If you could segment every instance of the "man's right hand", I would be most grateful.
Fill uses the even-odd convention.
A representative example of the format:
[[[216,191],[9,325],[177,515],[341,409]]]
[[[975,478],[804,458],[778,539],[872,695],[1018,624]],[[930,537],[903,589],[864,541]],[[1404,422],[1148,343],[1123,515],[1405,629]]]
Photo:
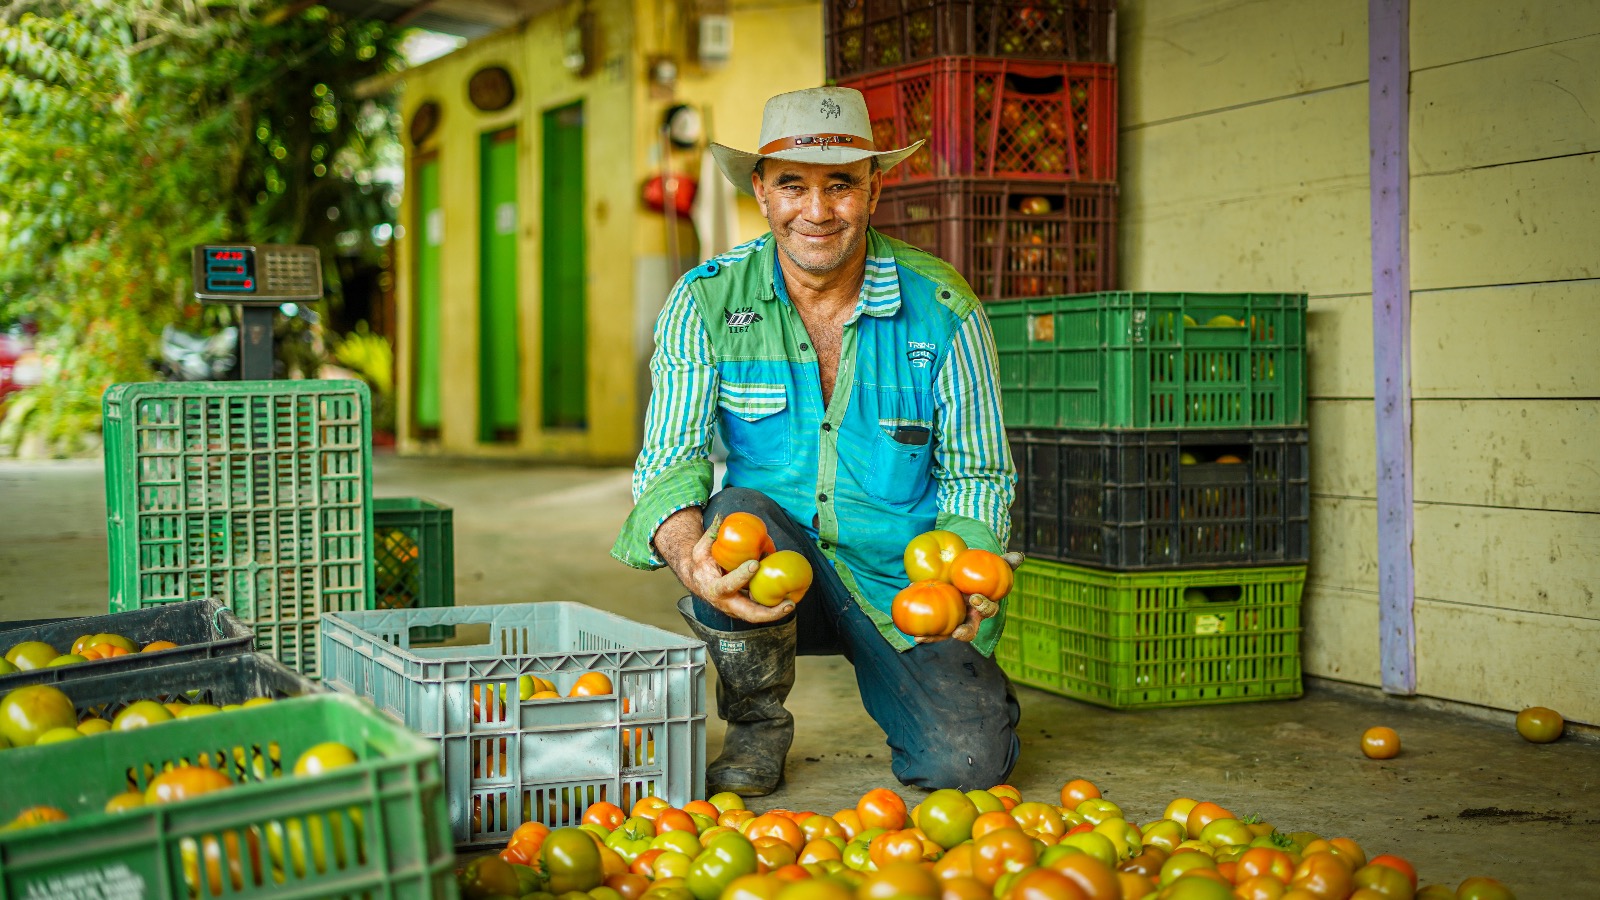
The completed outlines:
[[[758,569],[758,562],[750,561],[725,574],[709,552],[721,520],[714,521],[696,540],[695,535],[703,524],[701,509],[690,507],[673,514],[658,528],[654,541],[656,549],[688,590],[731,618],[758,624],[778,621],[793,612],[795,604],[787,601],[771,608],[752,601],[744,590]]]

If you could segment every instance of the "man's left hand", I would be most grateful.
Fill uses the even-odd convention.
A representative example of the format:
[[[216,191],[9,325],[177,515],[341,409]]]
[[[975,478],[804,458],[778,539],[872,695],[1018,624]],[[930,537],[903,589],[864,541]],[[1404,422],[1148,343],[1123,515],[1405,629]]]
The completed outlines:
[[[981,594],[967,595],[968,611],[967,620],[947,637],[920,637],[916,639],[917,643],[931,643],[951,639],[969,642],[977,638],[979,627],[984,620],[992,617],[999,611],[1000,603]],[[1002,555],[1014,572],[1024,562],[1023,553],[1013,551]]]

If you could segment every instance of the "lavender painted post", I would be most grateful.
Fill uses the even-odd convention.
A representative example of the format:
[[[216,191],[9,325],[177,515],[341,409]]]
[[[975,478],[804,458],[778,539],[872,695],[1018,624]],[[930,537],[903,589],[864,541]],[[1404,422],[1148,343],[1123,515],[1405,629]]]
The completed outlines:
[[[1410,313],[1408,224],[1409,186],[1408,135],[1409,68],[1409,0],[1369,0],[1369,126],[1377,477],[1380,653],[1383,691],[1396,695],[1416,693],[1413,540],[1414,521],[1409,367]]]

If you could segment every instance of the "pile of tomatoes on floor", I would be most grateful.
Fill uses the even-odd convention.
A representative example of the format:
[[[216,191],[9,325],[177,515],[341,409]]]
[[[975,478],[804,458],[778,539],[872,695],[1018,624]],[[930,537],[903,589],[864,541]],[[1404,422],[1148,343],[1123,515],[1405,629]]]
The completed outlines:
[[[1472,876],[1453,888],[1435,883],[1420,887],[1412,864],[1393,854],[1372,855],[1347,837],[1325,838],[1309,832],[1280,833],[1271,824],[1237,816],[1215,803],[1173,799],[1162,818],[1136,826],[1090,782],[1077,778],[1060,789],[1060,803],[1027,801],[1009,784],[975,791],[936,790],[910,810],[895,792],[879,787],[833,815],[777,809],[758,814],[727,792],[675,808],[659,797],[642,798],[627,812],[610,802],[595,802],[582,814],[582,825],[553,829],[534,821],[520,826],[499,854],[479,857],[457,872],[463,895],[468,899],[625,900],[1148,900],[1512,900],[1511,890],[1492,878]]]

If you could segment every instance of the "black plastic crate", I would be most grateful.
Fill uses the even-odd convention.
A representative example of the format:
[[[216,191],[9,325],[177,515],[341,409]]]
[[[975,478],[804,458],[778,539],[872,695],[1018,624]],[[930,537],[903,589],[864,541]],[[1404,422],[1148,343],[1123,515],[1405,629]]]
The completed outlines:
[[[43,641],[65,654],[79,636],[112,632],[142,645],[158,640],[168,640],[180,645],[174,649],[147,653],[133,653],[108,659],[0,675],[0,693],[31,684],[64,682],[94,676],[135,671],[182,662],[251,653],[254,634],[228,607],[209,599],[161,604],[127,612],[98,616],[11,623],[0,622],[0,653],[23,641]]]
[[[1201,431],[1083,431],[1013,428],[1007,435],[1019,475],[1012,520],[1011,549],[1045,559],[1119,570],[1140,570],[1306,563],[1309,555],[1308,432],[1303,428]]]
[[[137,701],[208,703],[219,707],[258,698],[282,699],[326,692],[319,684],[263,654],[249,653],[230,657],[197,660],[135,671],[83,678],[55,685],[71,699],[81,716],[92,715],[111,721],[127,705]]]
[[[829,79],[851,78],[935,57],[973,55],[1025,59],[1098,62],[1115,62],[1115,0],[824,0],[826,69]]]

